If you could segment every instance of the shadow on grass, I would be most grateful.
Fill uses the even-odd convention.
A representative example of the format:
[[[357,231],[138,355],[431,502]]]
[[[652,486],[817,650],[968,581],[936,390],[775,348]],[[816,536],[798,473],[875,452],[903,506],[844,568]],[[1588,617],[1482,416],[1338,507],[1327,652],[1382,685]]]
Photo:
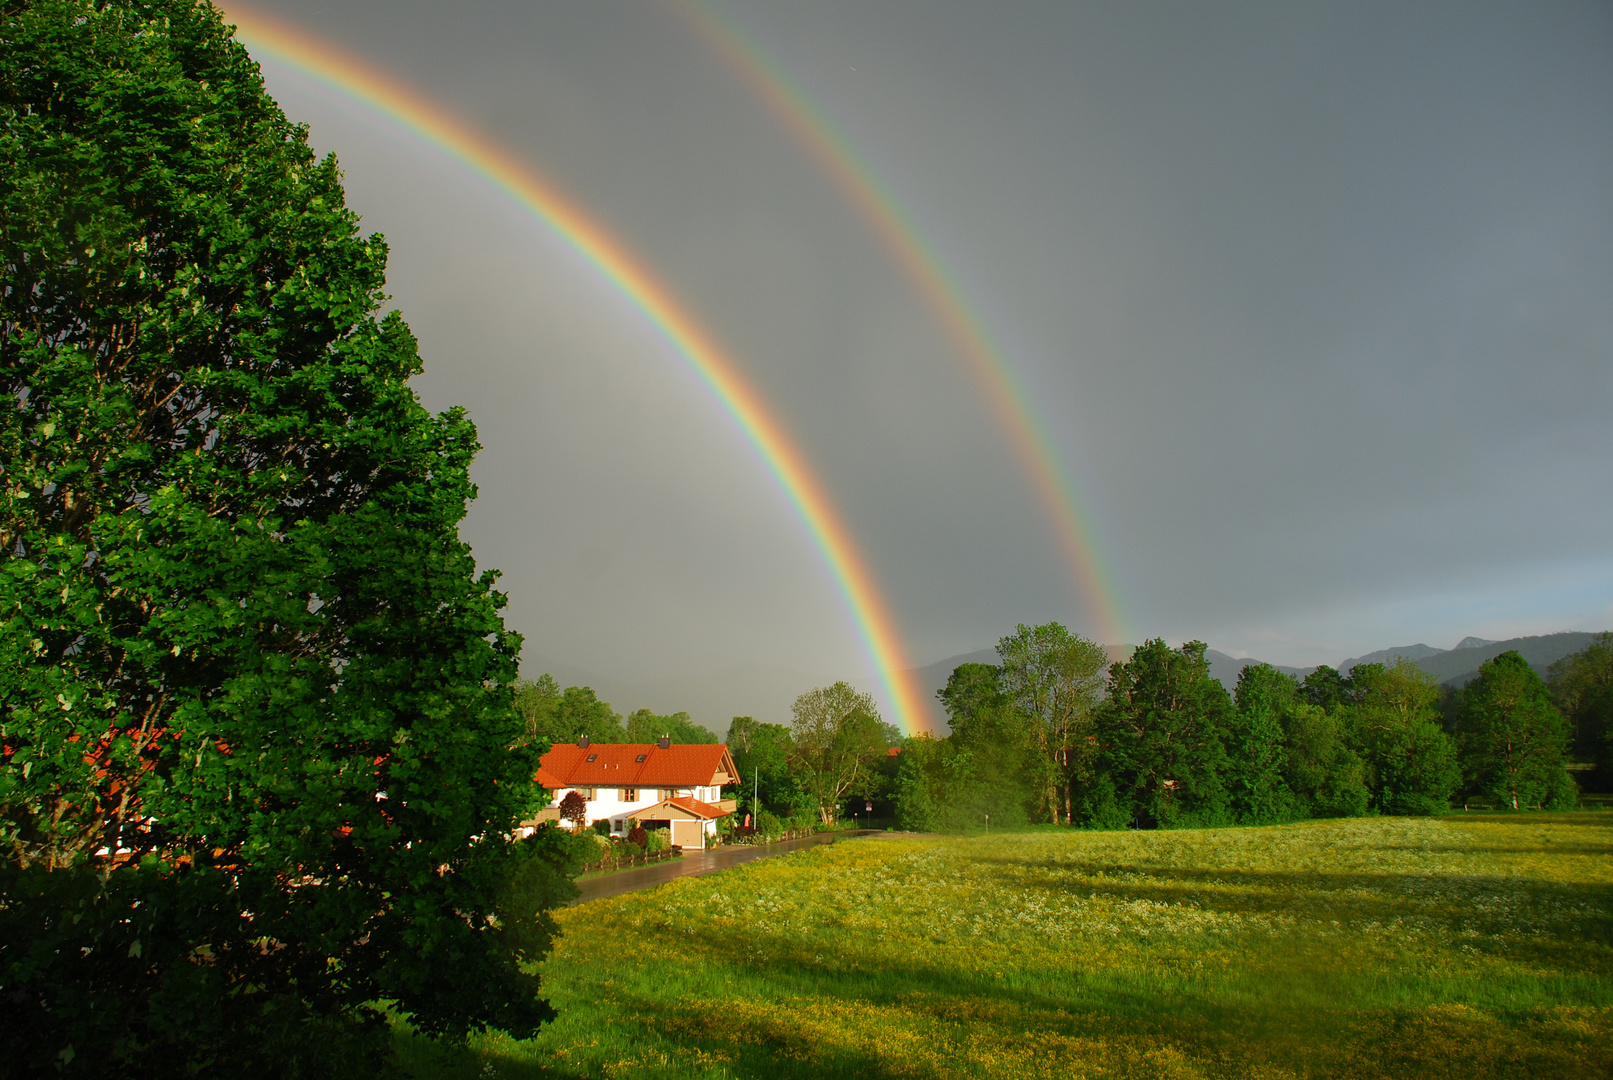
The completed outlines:
[[[1613,885],[1594,883],[1566,883],[1519,876],[1503,867],[1483,873],[1331,872],[1303,869],[1288,871],[1254,870],[1228,866],[1200,869],[1150,863],[1056,858],[1029,860],[1010,856],[984,855],[975,859],[973,865],[996,868],[1006,884],[1061,895],[1076,891],[1129,899],[1189,898],[1202,907],[1225,910],[1290,911],[1296,891],[1313,901],[1335,896],[1334,904],[1382,904],[1385,898],[1424,899],[1438,893],[1459,900],[1494,894],[1499,887],[1529,892],[1532,901],[1544,904],[1578,902],[1597,908],[1603,917],[1613,917]],[[1226,887],[1247,890],[1237,894],[1237,903],[1217,903]],[[1546,854],[1579,854],[1556,845],[1539,849]],[[1382,894],[1371,900],[1353,899],[1364,889]],[[1585,852],[1613,857],[1613,846]]]
[[[393,1021],[392,1037],[395,1062],[403,1075],[420,1080],[583,1080],[583,1076],[555,1065],[532,1060],[540,1055],[536,1040],[510,1043],[512,1050],[508,1053],[471,1043],[432,1039],[415,1031],[402,1021]]]
[[[1551,1060],[1534,1075],[1576,1075],[1562,1067],[1587,1032],[1558,1009],[1524,1006],[1490,1015],[1438,1008],[1341,1002],[1318,1008],[1298,1001],[1209,1000],[1182,983],[1137,976],[1060,980],[1037,987],[923,964],[886,964],[876,970],[848,970],[848,959],[809,966],[798,956],[778,955],[759,966],[743,942],[709,942],[648,979],[615,980],[607,970],[580,991],[604,1005],[596,1018],[617,1030],[610,1038],[631,1045],[669,1046],[702,1060],[723,1062],[724,1075],[784,1080],[826,1076],[888,1078],[970,1071],[963,1056],[999,1046],[1040,1047],[1065,1055],[1092,1052],[1118,1059],[1160,1047],[1185,1055],[1218,1076],[1250,1075],[1273,1066],[1300,1075],[1439,1076],[1515,1076],[1481,1044],[1499,1041]],[[1444,1025],[1449,1057],[1440,1069],[1388,1067],[1418,1039],[1418,1030]],[[739,978],[718,997],[712,997],[725,969]],[[1138,1074],[1159,1075],[1158,1069],[1133,1059]],[[1593,1029],[1606,1029],[1606,1016],[1587,1019]],[[668,933],[667,940],[688,945],[683,937]]]

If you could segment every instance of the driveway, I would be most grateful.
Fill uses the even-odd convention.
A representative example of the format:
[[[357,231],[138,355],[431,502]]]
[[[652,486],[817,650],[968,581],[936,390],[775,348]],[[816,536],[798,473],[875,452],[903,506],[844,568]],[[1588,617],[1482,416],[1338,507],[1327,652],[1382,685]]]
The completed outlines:
[[[571,904],[579,904],[656,886],[679,878],[705,875],[744,863],[831,843],[838,839],[875,834],[877,830],[851,830],[816,834],[801,839],[765,845],[744,845],[726,846],[704,851],[686,851],[681,859],[616,872],[578,881],[580,896]]]

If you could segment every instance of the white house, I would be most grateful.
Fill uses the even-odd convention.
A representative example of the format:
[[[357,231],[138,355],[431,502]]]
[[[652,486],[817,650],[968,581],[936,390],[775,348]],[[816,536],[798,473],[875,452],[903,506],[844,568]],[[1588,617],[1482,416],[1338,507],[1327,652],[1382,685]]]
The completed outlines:
[[[542,758],[536,779],[551,792],[551,804],[536,820],[558,820],[558,804],[571,790],[580,793],[587,802],[587,825],[608,819],[613,834],[626,834],[628,819],[637,819],[645,828],[669,827],[671,843],[687,848],[702,848],[716,830],[716,820],[736,810],[735,800],[722,798],[722,786],[738,782],[737,769],[725,744],[673,745],[666,738],[655,744],[592,744],[584,737],[575,744],[554,745]]]

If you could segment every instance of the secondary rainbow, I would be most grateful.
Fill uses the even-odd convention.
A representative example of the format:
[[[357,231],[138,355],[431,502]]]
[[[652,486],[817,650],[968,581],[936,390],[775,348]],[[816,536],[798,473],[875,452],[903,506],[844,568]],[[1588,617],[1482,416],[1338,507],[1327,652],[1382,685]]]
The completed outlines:
[[[292,67],[385,116],[480,174],[559,235],[647,317],[729,412],[789,498],[835,578],[881,680],[898,724],[909,733],[927,729],[925,710],[892,617],[867,564],[798,446],[715,341],[623,244],[571,202],[535,170],[444,109],[348,53],[301,30],[234,2],[224,7],[226,18],[236,24],[236,37],[255,51]]]
[[[932,308],[980,384],[1048,513],[1099,631],[1107,643],[1118,644],[1128,639],[1114,588],[1093,539],[1093,529],[1031,400],[1005,359],[921,235],[829,121],[778,64],[767,62],[760,47],[696,0],[668,0],[705,41],[759,97],[857,207]]]

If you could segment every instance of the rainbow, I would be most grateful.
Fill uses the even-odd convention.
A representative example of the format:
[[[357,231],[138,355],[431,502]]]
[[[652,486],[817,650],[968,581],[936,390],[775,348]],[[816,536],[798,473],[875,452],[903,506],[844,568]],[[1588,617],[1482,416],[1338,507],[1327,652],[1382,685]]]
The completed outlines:
[[[766,62],[761,48],[696,0],[668,0],[698,34],[758,96],[855,205],[926,300],[969,365],[1043,502],[1102,639],[1115,645],[1128,639],[1111,584],[1073,482],[1066,476],[1046,428],[1019,380],[935,255],[842,136],[778,64]]]
[[[226,18],[235,23],[235,36],[255,52],[289,66],[391,120],[425,142],[434,145],[495,186],[557,234],[646,316],[728,411],[788,497],[809,532],[838,585],[879,676],[897,724],[912,734],[928,729],[924,705],[891,614],[864,559],[805,458],[784,427],[713,339],[623,244],[571,202],[536,171],[450,113],[353,56],[300,30],[233,1],[223,7]]]

